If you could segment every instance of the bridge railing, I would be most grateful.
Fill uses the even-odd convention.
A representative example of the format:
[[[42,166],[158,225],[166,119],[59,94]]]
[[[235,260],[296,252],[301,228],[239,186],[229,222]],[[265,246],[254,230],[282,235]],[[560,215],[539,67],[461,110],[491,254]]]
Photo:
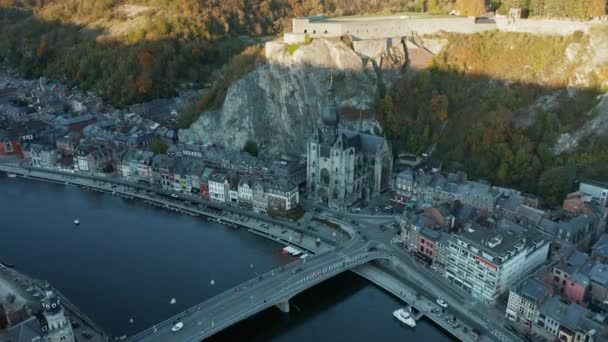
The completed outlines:
[[[221,322],[217,322],[212,329],[203,332],[187,340],[193,342],[199,341],[203,338],[210,336],[214,332],[220,331],[244,319],[253,313],[274,305],[278,301],[282,300],[286,297],[289,297],[304,290],[337,274],[349,269],[379,258],[386,258],[390,255],[382,251],[367,252],[367,251],[350,256],[347,255],[348,261],[344,261],[344,266],[329,274],[313,278],[309,281],[300,283],[301,279],[297,282],[281,289],[271,296],[263,303],[258,303],[246,312],[238,312],[231,315]]]
[[[152,327],[141,332],[129,338],[129,341],[134,341],[154,333],[154,328],[163,326],[173,322],[174,321],[185,315],[198,311],[198,307],[208,307],[235,293],[237,288],[241,288],[256,284],[269,277],[277,273],[278,273],[287,271],[304,263],[299,259],[295,261],[257,276],[227,290],[203,302],[193,306],[171,317],[164,321],[157,324]]]

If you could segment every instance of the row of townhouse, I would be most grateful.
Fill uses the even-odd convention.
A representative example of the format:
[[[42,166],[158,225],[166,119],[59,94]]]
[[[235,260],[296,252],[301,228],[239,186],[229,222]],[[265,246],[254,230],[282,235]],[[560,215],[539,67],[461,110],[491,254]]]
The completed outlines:
[[[506,318],[521,325],[527,331],[534,332],[551,340],[570,342],[577,342],[582,341],[587,342],[604,341],[608,328],[602,317],[578,304],[564,299],[552,287],[542,280],[536,277],[532,277],[511,288],[505,313]]]
[[[465,173],[451,173],[445,176],[440,173],[426,173],[422,171],[415,171],[411,169],[406,169],[397,175],[395,181],[395,200],[402,202],[409,202],[414,203],[421,208],[428,208],[449,201],[459,201],[477,208],[484,209],[491,213],[494,212],[497,199],[504,193],[510,192],[514,190],[498,188],[482,182],[467,181]]]
[[[286,211],[294,209],[299,203],[298,186],[285,179],[270,180],[250,175],[243,175],[224,169],[209,166],[198,158],[187,156],[173,157],[141,150],[126,150],[119,154],[116,164],[116,170],[120,170],[120,175],[128,179],[148,183],[154,186],[158,186],[165,190],[196,194],[207,199],[240,207],[260,213],[265,213],[269,210]]]
[[[524,228],[504,219],[498,221],[479,215],[485,212],[466,205],[459,208],[444,206],[430,208],[413,214],[407,214],[401,221],[399,238],[404,248],[428,264],[431,268],[444,276],[455,286],[459,287],[469,293],[475,298],[488,303],[494,303],[498,297],[512,285],[522,279],[531,271],[545,262],[548,254],[550,241],[546,240],[538,231]]]
[[[297,185],[283,179],[279,180],[270,180],[248,176],[240,176],[223,172],[216,172],[209,178],[209,198],[215,201],[237,206],[247,209],[252,210],[257,213],[266,213],[270,211],[288,211],[294,209],[299,203],[299,194]]]
[[[189,144],[181,143],[171,146],[167,152],[168,155],[174,157],[191,157],[199,160],[211,167],[241,174],[249,174],[264,177],[285,179],[294,184],[299,185],[303,184],[306,180],[306,161],[301,159],[278,160],[264,161],[245,152],[237,150],[224,149],[209,145]]]

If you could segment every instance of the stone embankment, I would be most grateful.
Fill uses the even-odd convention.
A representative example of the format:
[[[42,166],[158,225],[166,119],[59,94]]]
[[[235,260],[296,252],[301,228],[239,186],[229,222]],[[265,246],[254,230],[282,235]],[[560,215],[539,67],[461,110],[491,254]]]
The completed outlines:
[[[230,227],[240,227],[284,245],[293,245],[311,253],[317,253],[329,250],[338,243],[348,240],[352,232],[345,230],[337,230],[314,221],[291,222],[274,219],[270,217],[204,200],[200,197],[183,194],[179,194],[179,199],[174,199],[167,197],[173,193],[114,178],[104,178],[62,173],[41,169],[26,168],[15,165],[0,163],[0,171],[16,174],[26,178],[62,184],[79,186],[89,190],[101,192],[129,199],[140,199],[150,204],[154,204],[168,210],[176,211],[195,216],[203,215],[213,221],[221,223]],[[307,227],[315,227],[315,235],[311,234]]]

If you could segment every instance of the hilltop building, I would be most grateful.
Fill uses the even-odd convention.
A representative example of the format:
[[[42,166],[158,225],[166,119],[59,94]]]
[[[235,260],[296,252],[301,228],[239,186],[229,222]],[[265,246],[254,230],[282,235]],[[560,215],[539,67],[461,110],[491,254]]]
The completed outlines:
[[[355,131],[339,129],[339,117],[335,100],[333,82],[331,82],[327,93],[327,104],[322,114],[322,125],[309,140],[307,148],[307,183],[309,198],[317,202],[336,209],[343,209],[360,200],[368,200],[388,188],[392,167],[392,158],[390,146],[385,138]]]

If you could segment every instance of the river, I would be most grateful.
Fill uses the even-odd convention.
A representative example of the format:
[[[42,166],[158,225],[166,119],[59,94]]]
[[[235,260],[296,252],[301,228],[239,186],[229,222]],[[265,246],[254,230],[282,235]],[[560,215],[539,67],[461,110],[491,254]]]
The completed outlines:
[[[157,208],[136,200],[126,200],[69,186],[8,177],[0,172],[0,261],[17,264],[17,269],[40,279],[47,280],[113,336],[135,333],[255,276],[291,261],[290,257],[280,255],[280,245],[244,231],[225,227],[198,217],[191,217]],[[401,305],[397,299],[348,271],[294,298],[291,313],[284,314],[277,310],[267,310],[214,336],[211,341],[308,341],[312,339],[335,341],[342,340],[359,341],[404,339],[446,341],[452,338],[423,318],[414,330],[402,326],[390,313]],[[75,217],[81,221],[79,227],[73,224]],[[176,298],[176,304],[170,305],[171,298]]]

